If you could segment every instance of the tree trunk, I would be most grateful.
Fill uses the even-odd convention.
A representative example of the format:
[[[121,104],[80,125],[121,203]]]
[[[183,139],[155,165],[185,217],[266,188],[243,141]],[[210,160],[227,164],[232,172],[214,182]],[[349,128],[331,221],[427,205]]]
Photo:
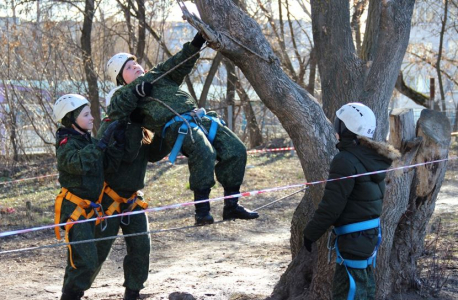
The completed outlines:
[[[235,93],[236,89],[235,84],[237,80],[237,77],[235,73],[235,67],[234,63],[229,60],[225,59],[224,62],[226,69],[227,73],[226,96],[226,100],[227,108],[231,110],[231,113],[226,114],[226,118],[228,125],[228,126],[232,131],[234,126],[235,104],[234,106]]]
[[[249,98],[238,77],[237,76],[236,86],[236,90],[239,96],[245,115],[247,122],[247,126],[249,135],[250,145],[250,149],[261,145],[263,141],[261,132],[259,128],[258,123]]]
[[[315,88],[316,74],[316,68],[317,64],[316,51],[313,47],[310,53],[310,70],[308,84],[306,89],[313,97],[314,95]]]
[[[97,76],[94,71],[92,58],[91,39],[92,26],[95,9],[94,4],[94,0],[85,0],[85,8],[83,25],[81,38],[82,56],[86,78],[88,85],[88,93],[91,105],[91,113],[94,118],[94,125],[93,132],[95,136],[100,125],[101,119],[98,87],[97,80]]]
[[[138,41],[137,43],[135,55],[140,64],[142,64],[144,59],[145,50],[146,44],[146,28],[145,23],[146,25],[145,6],[145,1],[143,0],[136,0],[138,9],[137,17],[139,22],[138,27]]]
[[[212,64],[205,80],[205,81],[199,100],[198,105],[199,103],[199,107],[206,107],[206,105],[208,94],[209,91],[216,73],[221,62],[223,58],[222,54],[218,52],[214,58]]]
[[[442,111],[445,111],[446,107],[445,102],[445,95],[442,78],[441,71],[441,63],[443,47],[445,30],[446,30],[446,26],[448,11],[448,0],[444,0],[444,15],[442,20],[442,24],[440,34],[440,39],[439,43],[438,56],[436,64],[436,68],[438,77],[440,96],[441,95],[440,101],[441,101],[439,105],[440,106]]]
[[[342,105],[349,102],[362,102],[372,108],[377,117],[376,140],[385,140],[389,129],[388,106],[408,43],[414,0],[390,1],[370,0],[368,22],[362,48],[362,60],[358,56],[352,39],[349,2],[344,0],[327,1],[311,0],[313,33],[323,94],[323,109],[319,106],[315,99],[286,76],[273,56],[272,49],[263,36],[258,25],[234,5],[231,0],[197,0],[196,4],[204,21],[217,31],[227,33],[221,35],[222,53],[239,67],[264,103],[278,118],[294,143],[306,178],[310,182],[326,179],[330,161],[336,153],[334,131],[324,113],[333,120],[335,112]],[[274,289],[270,299],[330,299],[331,281],[334,264],[327,264],[325,237],[318,240],[312,255],[303,250],[302,231],[322,197],[324,184],[313,184],[309,189],[294,213],[291,228],[291,248],[293,260]],[[399,249],[397,245],[403,243],[404,228],[399,227],[396,221],[402,221],[402,213],[389,207],[390,203],[395,203],[399,195],[404,195],[404,207],[415,207],[416,228],[424,230],[431,209],[420,212],[433,201],[442,180],[436,165],[432,165],[431,182],[436,188],[428,191],[426,196],[417,197],[403,190],[410,181],[420,182],[427,175],[418,170],[401,172],[394,177],[389,176],[383,217],[386,222],[383,226],[387,237],[382,247],[378,266],[388,263],[389,254]],[[427,147],[419,149],[418,140],[403,143],[404,156],[397,165],[418,161],[425,161],[431,158]],[[396,278],[393,273],[404,269],[408,270],[416,261],[408,261],[391,270],[391,277]],[[425,129],[429,123],[424,116],[419,126],[418,135],[426,140]],[[389,268],[377,267],[377,279],[385,275]],[[415,233],[420,244],[425,231]],[[407,131],[401,136],[407,138],[411,133]],[[423,195],[425,191],[416,191],[416,195]],[[406,230],[413,228],[407,223]],[[417,257],[411,251],[413,260]],[[440,122],[437,130],[443,127]],[[238,45],[243,43],[247,48]]]
[[[392,294],[399,293],[414,288],[420,288],[416,263],[423,252],[426,227],[433,213],[438,194],[444,178],[447,165],[446,161],[403,170],[402,174],[391,175],[387,180],[395,187],[388,189],[392,195],[387,195],[382,217],[383,230],[384,236],[377,267],[386,272],[376,272],[378,288],[377,299],[389,299]],[[415,164],[447,158],[451,139],[451,126],[447,118],[440,112],[429,110],[423,110],[417,124],[415,135],[412,135],[414,126],[412,112],[408,122],[403,122],[401,129],[405,132],[410,132],[402,138],[397,138],[401,143],[401,148],[403,152],[403,164]],[[406,180],[400,184],[396,184],[401,179]]]

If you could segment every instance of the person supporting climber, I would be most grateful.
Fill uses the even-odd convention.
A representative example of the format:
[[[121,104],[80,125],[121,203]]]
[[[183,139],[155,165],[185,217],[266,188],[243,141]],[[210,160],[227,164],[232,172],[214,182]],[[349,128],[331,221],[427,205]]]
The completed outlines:
[[[180,150],[188,158],[188,165],[190,173],[190,188],[194,193],[194,200],[198,201],[208,199],[212,187],[215,183],[214,174],[224,189],[224,196],[230,196],[240,193],[240,187],[243,181],[247,157],[245,146],[231,130],[227,128],[214,112],[206,113],[204,109],[198,109],[195,99],[190,95],[179,88],[185,77],[190,73],[198,58],[198,54],[205,41],[199,32],[190,43],[184,44],[183,49],[166,61],[161,63],[145,74],[143,69],[136,61],[135,56],[127,53],[119,53],[113,56],[108,62],[107,67],[110,78],[119,86],[113,95],[107,111],[111,120],[125,119],[137,106],[144,119],[142,125],[155,133],[155,138],[161,138],[162,146],[172,150],[169,157],[172,164]],[[224,200],[223,219],[254,219],[259,217],[258,213],[247,210],[238,204],[238,196]],[[208,201],[195,203],[195,225],[213,224],[214,220],[210,213],[210,205]]]
[[[314,215],[304,229],[304,246],[311,253],[313,244],[332,226],[335,237],[334,243],[330,238],[328,242],[328,249],[335,248],[337,261],[332,290],[333,300],[354,299],[375,299],[375,284],[374,275],[375,259],[381,240],[380,217],[385,190],[385,180],[386,172],[340,180],[330,181],[326,183],[324,195]],[[336,147],[341,151],[333,158],[330,166],[329,179],[335,179],[370,172],[387,170],[394,160],[400,157],[399,152],[390,145],[372,140],[376,125],[376,117],[370,108],[360,103],[348,103],[337,111],[334,125],[339,142]]]
[[[119,166],[123,153],[124,128],[117,122],[113,122],[104,132],[98,141],[92,138],[90,132],[93,127],[93,118],[90,111],[88,100],[82,96],[74,94],[68,94],[59,98],[55,103],[53,108],[54,120],[61,123],[56,134],[56,146],[57,166],[61,191],[55,201],[55,224],[65,223],[65,239],[67,243],[94,239],[95,221],[74,224],[70,222],[103,216],[99,202],[104,184],[104,169],[107,174],[116,171]],[[92,282],[90,278],[94,275],[98,263],[97,258],[97,250],[94,241],[80,244],[68,245],[68,256],[63,285],[61,300],[79,300],[84,295],[84,291],[90,288]],[[61,239],[59,227],[55,227],[56,238]],[[114,145],[109,145],[110,140],[113,136],[115,140]],[[103,223],[96,227],[101,228]]]
[[[141,190],[144,186],[147,163],[159,161],[167,155],[167,150],[165,153],[160,151],[160,146],[152,143],[152,133],[141,127],[142,120],[138,108],[131,114],[125,136],[125,152],[117,173],[105,173],[105,180],[106,184],[101,204],[106,215],[116,215],[120,213],[139,211],[147,208],[147,204],[143,199],[143,194]],[[107,219],[107,228],[103,231],[96,229],[95,238],[104,238],[117,235],[121,227],[123,234],[139,234],[125,238],[127,254],[124,259],[124,284],[125,289],[124,300],[131,300],[140,299],[140,290],[144,288],[144,284],[148,278],[149,266],[150,243],[148,220],[146,213],[135,214]],[[96,244],[99,264],[93,277],[97,275],[108,256],[115,239],[99,240]],[[98,136],[102,136],[113,121],[105,117],[98,132]]]

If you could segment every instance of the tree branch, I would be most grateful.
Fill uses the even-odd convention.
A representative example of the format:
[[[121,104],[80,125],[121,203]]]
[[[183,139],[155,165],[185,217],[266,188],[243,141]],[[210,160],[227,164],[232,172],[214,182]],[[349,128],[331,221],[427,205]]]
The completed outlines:
[[[415,90],[408,86],[406,84],[404,80],[402,71],[400,71],[397,79],[395,87],[400,93],[414,101],[416,104],[421,105],[429,108],[430,98],[424,94]]]

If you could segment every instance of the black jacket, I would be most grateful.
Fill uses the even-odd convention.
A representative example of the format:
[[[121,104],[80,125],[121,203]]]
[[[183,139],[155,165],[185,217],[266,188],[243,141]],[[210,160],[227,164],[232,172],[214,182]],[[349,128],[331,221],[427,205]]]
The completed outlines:
[[[318,207],[312,219],[307,225],[304,232],[306,237],[312,241],[316,241],[332,226],[336,227],[377,218],[380,216],[385,192],[385,182],[386,172],[370,175],[327,182],[323,198]],[[358,137],[357,141],[350,139],[342,139],[337,147],[340,151],[333,159],[330,166],[329,179],[338,178],[375,171],[385,170],[389,168],[393,160],[400,156],[399,152],[388,144],[374,141],[363,137]],[[370,256],[377,242],[378,229],[373,229],[350,234],[339,237],[339,250],[345,258],[354,259],[366,258]]]

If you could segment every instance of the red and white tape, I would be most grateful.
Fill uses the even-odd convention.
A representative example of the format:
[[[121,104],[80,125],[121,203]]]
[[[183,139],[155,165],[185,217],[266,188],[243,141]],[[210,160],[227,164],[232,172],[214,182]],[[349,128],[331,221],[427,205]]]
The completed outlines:
[[[146,212],[155,212],[182,207],[191,206],[199,203],[220,201],[224,199],[244,197],[247,197],[265,193],[284,190],[294,188],[314,185],[333,181],[342,180],[364,176],[389,172],[411,168],[458,159],[458,157],[452,157],[448,158],[426,162],[410,165],[393,168],[385,170],[369,172],[343,177],[332,179],[328,179],[311,182],[308,182],[284,186],[246,192],[223,197],[220,197],[197,201],[185,202],[165,206],[149,208],[144,210],[123,213],[112,216],[104,216],[105,219],[109,218],[125,216],[138,214]],[[64,225],[67,223],[61,223],[19,230],[12,231],[0,232],[0,238],[3,237],[41,230],[54,228],[55,227]],[[88,220],[82,220],[71,222],[71,223],[75,224],[95,221],[97,219],[90,219]]]
[[[34,180],[50,177],[57,177],[59,173],[53,173],[55,174],[51,174],[34,177],[15,180],[8,181],[4,181],[0,182],[0,186],[2,185],[18,183],[20,182]],[[247,151],[247,154],[261,153],[272,152],[289,151],[293,151],[296,149],[293,147],[287,147],[283,148],[271,148],[267,149],[251,150]],[[160,161],[166,161],[169,157],[165,157],[165,158]],[[176,158],[185,158],[185,156],[179,156]]]

